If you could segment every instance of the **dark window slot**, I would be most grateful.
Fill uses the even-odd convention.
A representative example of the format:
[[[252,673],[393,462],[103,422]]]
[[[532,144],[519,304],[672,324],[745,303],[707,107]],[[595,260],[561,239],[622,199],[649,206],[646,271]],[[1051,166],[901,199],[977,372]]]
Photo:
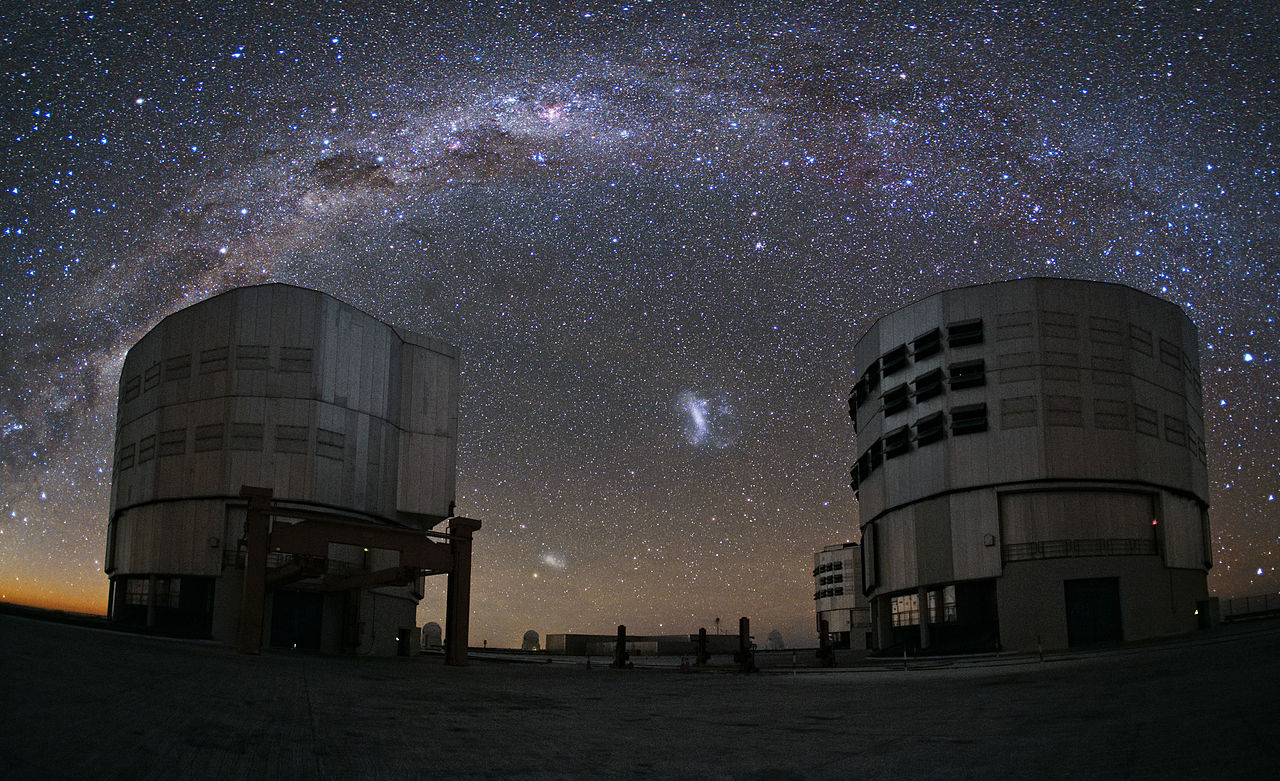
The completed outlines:
[[[952,422],[952,435],[957,436],[985,432],[988,428],[986,403],[962,406],[953,409],[951,414]]]
[[[865,371],[863,378],[868,395],[879,386],[881,372],[879,360],[878,359],[871,362]]]
[[[884,458],[891,459],[906,454],[910,448],[910,427],[903,425],[887,433],[884,438]]]
[[[983,343],[983,323],[980,318],[948,324],[947,329],[949,347],[953,348],[979,344]]]
[[[951,364],[949,368],[950,376],[950,387],[954,390],[985,386],[985,364],[983,359]]]
[[[886,353],[880,360],[881,361],[883,374],[886,377],[900,370],[906,366],[908,357],[907,349],[906,345],[901,345]]]
[[[937,354],[941,351],[941,334],[940,330],[936,328],[915,338],[912,342],[913,357],[917,361],[930,357]]]
[[[943,389],[943,373],[941,369],[936,369],[918,376],[913,382],[914,393],[917,403],[940,395]]]
[[[907,385],[903,383],[885,392],[883,397],[884,403],[884,411],[886,416],[899,413],[907,409],[910,403],[910,393]]]
[[[937,442],[945,438],[945,416],[943,412],[938,412],[920,419],[915,424],[917,447],[923,446]]]

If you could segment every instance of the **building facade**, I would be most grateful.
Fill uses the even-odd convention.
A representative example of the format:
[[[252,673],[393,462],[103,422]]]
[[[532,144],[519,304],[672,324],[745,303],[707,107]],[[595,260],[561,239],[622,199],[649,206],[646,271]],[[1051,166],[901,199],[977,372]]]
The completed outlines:
[[[847,542],[826,547],[814,553],[814,595],[816,615],[816,630],[821,636],[824,620],[832,648],[865,650],[868,646],[867,637],[871,630],[870,613],[867,601],[862,592],[860,547],[857,543]]]
[[[880,318],[855,346],[856,383],[849,401],[860,453],[850,475],[860,506],[864,592],[870,600],[875,648],[885,651],[905,646],[943,651],[1062,648],[1180,633],[1195,629],[1198,603],[1207,597],[1206,574],[1212,563],[1201,390],[1195,327],[1176,305],[1120,285],[1061,279],[1026,279],[944,291]]]
[[[453,514],[458,393],[458,351],[442,342],[396,329],[323,293],[277,283],[231,290],[168,316],[140,340],[125,357],[121,379],[105,571],[110,579],[109,615],[116,622],[176,634],[237,641],[246,652],[266,646],[387,655],[410,647],[425,574],[450,573],[450,610],[469,584],[470,534],[479,523],[453,517],[448,535],[431,530]],[[465,635],[465,613],[454,627]]]

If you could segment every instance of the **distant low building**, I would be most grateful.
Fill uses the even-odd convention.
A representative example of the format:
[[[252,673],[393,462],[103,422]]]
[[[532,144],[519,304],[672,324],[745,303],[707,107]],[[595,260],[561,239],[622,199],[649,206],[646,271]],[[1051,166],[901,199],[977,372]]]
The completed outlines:
[[[832,649],[867,649],[867,636],[871,629],[870,612],[867,600],[862,594],[860,549],[857,543],[847,542],[826,547],[814,554],[814,596],[817,622],[815,630],[820,636],[823,621],[827,621],[827,629]]]
[[[692,656],[697,652],[698,634],[680,634],[676,635],[627,635],[627,652],[634,656]],[[576,656],[613,656],[616,644],[616,635],[570,634],[547,634],[545,649],[548,654]],[[708,634],[708,653],[715,654],[732,654],[738,650],[738,636]]]

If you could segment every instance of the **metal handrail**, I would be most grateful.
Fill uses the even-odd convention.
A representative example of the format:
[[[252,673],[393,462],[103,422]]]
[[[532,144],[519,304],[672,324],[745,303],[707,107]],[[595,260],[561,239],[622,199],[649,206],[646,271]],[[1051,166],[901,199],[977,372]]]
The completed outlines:
[[[278,568],[296,560],[310,561],[322,566],[326,575],[339,575],[343,576],[366,571],[364,567],[347,561],[307,555],[274,551],[267,554],[267,565],[269,569]],[[245,550],[223,550],[223,568],[244,569],[246,560]]]
[[[1006,562],[1058,558],[1135,555],[1157,555],[1156,541],[1151,539],[1105,538],[1048,540],[1031,542],[1006,544],[1002,546],[1002,560]]]
[[[1268,593],[1241,597],[1223,598],[1220,601],[1222,615],[1226,618],[1280,611],[1280,593]]]

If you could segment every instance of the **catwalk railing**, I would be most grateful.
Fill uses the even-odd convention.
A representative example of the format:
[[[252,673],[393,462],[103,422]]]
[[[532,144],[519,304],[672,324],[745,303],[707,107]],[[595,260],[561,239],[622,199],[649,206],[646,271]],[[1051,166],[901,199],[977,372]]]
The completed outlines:
[[[1220,599],[1221,614],[1224,620],[1231,620],[1249,617],[1260,617],[1264,615],[1280,613],[1280,592]]]
[[[1138,555],[1155,555],[1157,551],[1155,540],[1148,539],[1100,538],[1082,539],[1050,540],[1002,545],[1002,559],[1006,562],[1058,558]]]
[[[280,552],[269,552],[267,558],[267,569],[276,569],[291,563],[305,564],[319,572],[329,575],[347,575],[366,570],[358,564],[340,560]],[[223,550],[223,568],[245,569],[245,554],[243,550]]]

